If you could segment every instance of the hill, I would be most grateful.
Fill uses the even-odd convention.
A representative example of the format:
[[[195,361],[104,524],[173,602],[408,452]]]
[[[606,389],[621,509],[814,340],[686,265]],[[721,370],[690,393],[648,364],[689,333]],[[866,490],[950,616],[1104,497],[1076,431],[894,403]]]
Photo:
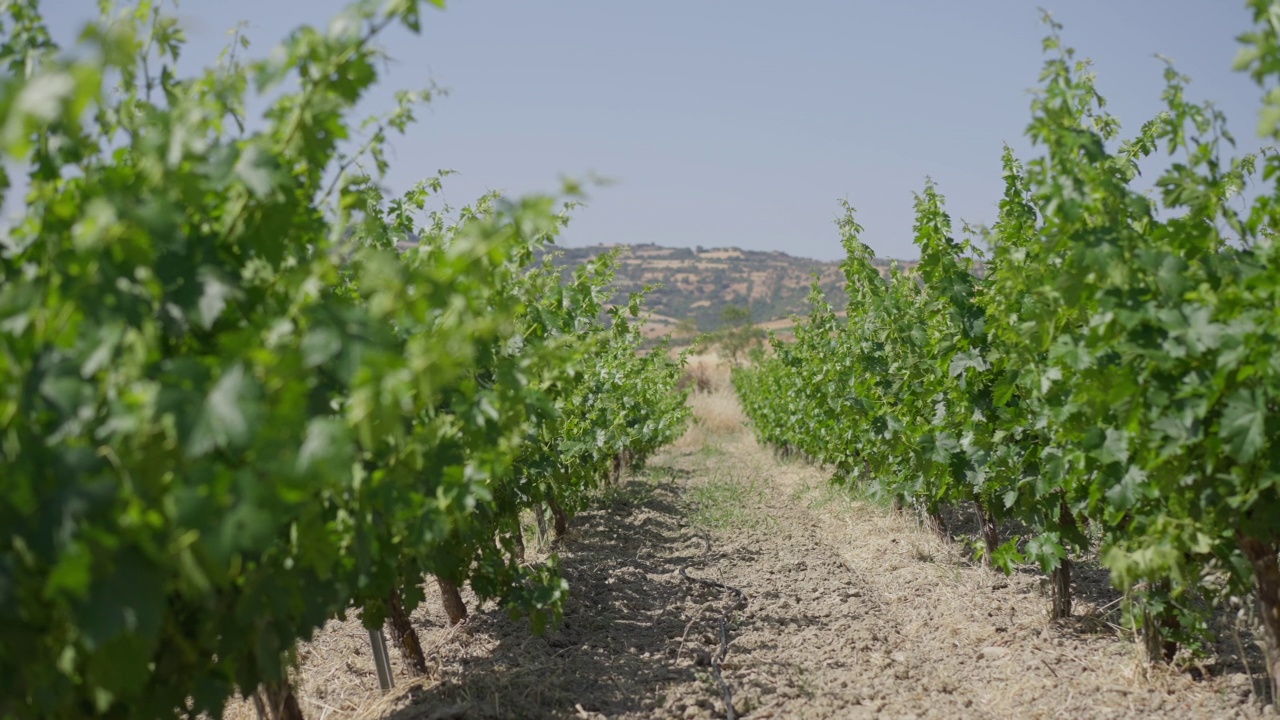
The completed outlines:
[[[654,312],[648,333],[659,336],[676,330],[678,324],[691,318],[700,332],[719,329],[724,308],[734,306],[750,309],[752,322],[772,327],[787,326],[790,315],[807,313],[807,298],[815,274],[829,302],[840,309],[848,302],[839,262],[795,257],[779,251],[768,252],[726,248],[673,248],[650,244],[637,245],[599,245],[571,248],[559,247],[556,262],[567,269],[617,248],[620,252],[616,283],[619,291],[615,301],[624,300],[629,292],[641,290],[646,284],[662,284],[648,295],[646,305]],[[892,261],[878,258],[874,263],[887,278]],[[898,261],[904,267],[914,267],[915,261]]]

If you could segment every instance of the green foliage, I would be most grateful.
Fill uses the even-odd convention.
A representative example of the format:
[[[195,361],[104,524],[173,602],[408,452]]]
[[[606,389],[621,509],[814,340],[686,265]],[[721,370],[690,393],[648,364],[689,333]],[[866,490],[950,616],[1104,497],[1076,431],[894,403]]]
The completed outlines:
[[[1170,67],[1165,72],[1165,111],[1123,142],[1087,67],[1062,45],[1051,20],[1047,56],[1027,133],[1042,154],[1023,165],[1006,148],[1003,161],[1005,188],[997,224],[982,234],[990,253],[981,277],[972,270],[976,248],[954,238],[941,196],[930,183],[916,199],[915,239],[921,258],[915,272],[879,281],[849,207],[842,221],[850,299],[847,322],[840,322],[818,292],[793,344],[775,344],[775,354],[735,373],[734,383],[762,441],[794,448],[837,467],[837,480],[864,483],[874,492],[913,498],[930,508],[977,501],[995,518],[1015,519],[1031,531],[1021,549],[1011,543],[985,550],[1000,568],[1029,560],[1047,572],[1093,544],[1082,529],[1089,526],[1115,581],[1135,604],[1134,622],[1177,616],[1175,640],[1187,641],[1206,627],[1192,598],[1244,593],[1275,560],[1280,541],[1280,446],[1276,442],[1280,404],[1280,366],[1275,361],[1280,258],[1275,240],[1278,161],[1269,153],[1264,177],[1273,184],[1245,207],[1239,196],[1257,158],[1224,158],[1233,141],[1218,110],[1185,99],[1187,79]],[[1252,2],[1260,29],[1245,36],[1240,64],[1265,86],[1280,73],[1272,3]],[[1160,150],[1173,158],[1151,197],[1132,187],[1143,159]],[[1262,130],[1273,137],[1280,121],[1266,108]],[[1280,607],[1280,598],[1263,593],[1263,608]]]
[[[712,529],[723,530],[745,528],[759,521],[748,503],[763,500],[764,490],[754,481],[744,483],[738,479],[726,480],[714,479],[708,482],[690,487],[689,499],[693,506],[690,518],[694,524]]]
[[[721,321],[723,326],[730,328],[737,328],[751,323],[751,309],[731,304],[722,308],[721,315]]]
[[[724,307],[721,312],[721,329],[707,337],[708,344],[718,345],[729,359],[736,361],[745,353],[762,342],[766,337],[765,332],[753,323],[751,310],[746,307],[730,304]]]
[[[641,458],[679,434],[688,415],[676,386],[681,363],[661,353],[637,354],[640,297],[602,323],[600,299],[609,295],[607,261],[568,284],[531,261],[566,221],[554,198],[484,199],[451,217],[427,211],[438,177],[389,202],[378,187],[388,133],[405,130],[423,93],[409,93],[359,141],[351,110],[377,79],[378,31],[394,23],[416,30],[421,20],[419,2],[356,3],[326,29],[299,28],[266,60],[240,62],[231,48],[219,66],[183,79],[172,69],[183,41],[177,25],[145,1],[120,18],[88,27],[77,61],[63,58],[49,40],[34,2],[4,3],[2,57],[11,71],[0,83],[0,153],[27,172],[26,210],[0,250],[0,462],[6,469],[0,492],[0,718],[219,716],[231,693],[282,680],[294,645],[354,605],[372,628],[381,622],[388,594],[400,591],[411,610],[424,572],[464,582],[540,627],[557,617],[567,587],[554,569],[518,563],[511,540],[521,509],[554,496],[574,508],[616,453]],[[244,118],[250,90],[273,100],[256,124]],[[396,242],[412,236],[417,245],[399,253]]]

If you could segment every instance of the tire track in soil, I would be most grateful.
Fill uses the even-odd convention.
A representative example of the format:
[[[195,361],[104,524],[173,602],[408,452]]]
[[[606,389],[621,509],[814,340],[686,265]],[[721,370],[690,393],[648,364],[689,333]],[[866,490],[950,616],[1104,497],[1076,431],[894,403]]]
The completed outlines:
[[[1250,696],[1248,677],[1239,672],[1201,682],[1169,669],[1147,669],[1135,645],[1098,620],[1089,621],[1090,603],[1081,600],[1077,619],[1051,623],[1039,578],[1026,573],[1008,578],[973,565],[959,545],[943,542],[908,519],[852,500],[827,484],[827,471],[798,463],[780,463],[744,433],[724,440],[721,450],[732,462],[729,481],[741,488],[746,519],[717,535],[719,580],[743,589],[751,598],[728,656],[736,661],[725,677],[735,689],[735,703],[748,717],[889,718],[1252,718],[1262,714]],[[672,459],[673,466],[691,472],[690,487],[723,468],[701,467],[696,453]]]
[[[704,537],[686,522],[678,483],[631,479],[599,508],[580,513],[557,551],[571,588],[562,623],[541,637],[531,636],[526,622],[510,620],[504,612],[489,606],[474,611],[465,628],[438,651],[433,677],[402,694],[393,711],[378,715],[387,718],[623,717],[627,718],[723,716],[723,703],[709,671],[712,658],[720,648],[716,624],[718,609],[732,606],[732,595],[681,578],[680,569],[686,569],[690,577],[710,577]],[[430,599],[416,621],[428,647],[444,636],[443,618]]]
[[[971,699],[956,695],[957,684],[932,673],[916,652],[901,652],[909,637],[881,591],[843,558],[838,550],[814,530],[815,520],[793,488],[777,481],[778,469],[793,473],[741,439],[725,452],[735,460],[735,478],[757,502],[746,507],[750,519],[722,533],[715,564],[723,581],[741,587],[753,600],[737,627],[725,678],[735,689],[735,705],[747,717],[907,717],[911,716],[976,717]]]

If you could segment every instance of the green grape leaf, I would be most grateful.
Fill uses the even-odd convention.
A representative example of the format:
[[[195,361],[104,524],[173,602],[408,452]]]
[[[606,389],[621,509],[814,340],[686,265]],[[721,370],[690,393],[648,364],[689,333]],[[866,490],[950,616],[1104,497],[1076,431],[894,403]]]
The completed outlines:
[[[1266,444],[1266,405],[1264,397],[1261,392],[1239,389],[1228,398],[1220,422],[1218,435],[1226,442],[1227,450],[1234,459],[1242,463],[1247,463],[1254,459]]]
[[[221,449],[244,443],[249,437],[254,427],[254,413],[253,402],[257,393],[255,384],[246,374],[243,365],[235,364],[229,368],[215,384],[199,410],[196,423],[187,442],[186,450],[189,456],[196,457]]]

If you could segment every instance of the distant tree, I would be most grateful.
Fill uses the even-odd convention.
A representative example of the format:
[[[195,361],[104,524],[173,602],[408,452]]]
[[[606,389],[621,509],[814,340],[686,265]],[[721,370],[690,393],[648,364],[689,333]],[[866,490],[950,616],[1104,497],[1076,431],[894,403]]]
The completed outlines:
[[[751,323],[752,315],[750,308],[740,306],[733,304],[728,304],[722,308],[721,315],[722,326],[726,329],[734,329],[742,327]]]
[[[737,362],[740,356],[754,346],[758,345],[765,339],[765,331],[752,323],[752,313],[750,308],[728,303],[721,311],[721,327],[717,335],[717,344],[730,360]]]
[[[696,317],[684,317],[678,321],[674,329],[674,336],[681,338],[690,338],[698,334],[698,325]]]

